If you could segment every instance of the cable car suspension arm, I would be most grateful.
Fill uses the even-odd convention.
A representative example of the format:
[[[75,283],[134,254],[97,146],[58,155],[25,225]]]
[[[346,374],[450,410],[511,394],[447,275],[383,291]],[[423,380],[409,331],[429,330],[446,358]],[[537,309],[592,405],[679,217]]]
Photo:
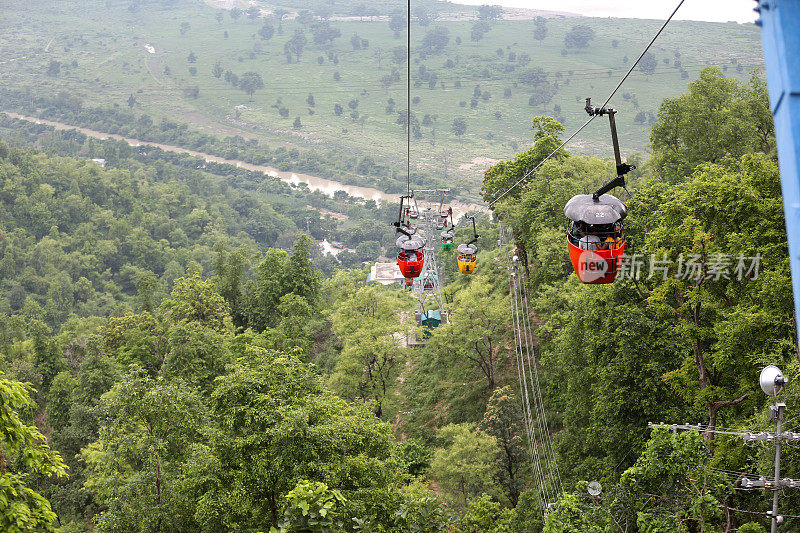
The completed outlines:
[[[586,98],[586,106],[584,108],[590,117],[608,115],[610,126],[616,167],[617,177],[593,193],[593,198],[596,202],[604,194],[617,187],[625,187],[625,175],[636,167],[623,162],[621,156],[615,119],[616,110],[612,108],[600,107],[593,107],[591,104],[591,98]]]

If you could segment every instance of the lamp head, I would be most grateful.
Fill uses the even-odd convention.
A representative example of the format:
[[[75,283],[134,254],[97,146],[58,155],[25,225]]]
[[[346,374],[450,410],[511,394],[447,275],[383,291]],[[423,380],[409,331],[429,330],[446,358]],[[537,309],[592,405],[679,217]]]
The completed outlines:
[[[760,387],[765,394],[769,396],[776,396],[782,389],[785,384],[788,380],[777,366],[773,365],[769,365],[761,371],[759,379]]]

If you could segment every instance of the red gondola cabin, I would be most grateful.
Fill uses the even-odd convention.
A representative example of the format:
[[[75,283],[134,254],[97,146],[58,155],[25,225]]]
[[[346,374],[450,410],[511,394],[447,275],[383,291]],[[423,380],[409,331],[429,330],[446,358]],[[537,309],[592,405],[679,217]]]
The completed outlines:
[[[416,235],[402,235],[395,241],[398,249],[397,260],[399,269],[405,278],[415,278],[420,275],[424,262],[424,251],[425,241],[420,237]]]
[[[613,195],[603,194],[596,199],[590,194],[574,196],[566,205],[564,212],[570,223],[567,239],[571,262],[579,278],[583,283],[594,284],[604,284],[613,282],[616,278],[625,247],[624,227],[622,221],[628,213],[625,204]]]

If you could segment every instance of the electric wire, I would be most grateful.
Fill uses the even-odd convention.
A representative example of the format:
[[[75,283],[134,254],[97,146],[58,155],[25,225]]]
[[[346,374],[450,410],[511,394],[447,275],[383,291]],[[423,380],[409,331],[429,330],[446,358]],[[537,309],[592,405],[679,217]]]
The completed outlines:
[[[523,401],[525,410],[526,426],[529,444],[533,453],[531,459],[534,464],[534,468],[538,471],[542,500],[545,505],[553,500],[553,495],[544,471],[543,459],[540,449],[541,439],[537,439],[533,425],[533,414],[531,410],[530,397],[522,347],[523,345],[521,335],[519,320],[520,313],[516,278],[512,277],[512,290],[514,298],[515,310],[514,315],[516,348],[518,355],[518,369],[521,385],[524,389]]]

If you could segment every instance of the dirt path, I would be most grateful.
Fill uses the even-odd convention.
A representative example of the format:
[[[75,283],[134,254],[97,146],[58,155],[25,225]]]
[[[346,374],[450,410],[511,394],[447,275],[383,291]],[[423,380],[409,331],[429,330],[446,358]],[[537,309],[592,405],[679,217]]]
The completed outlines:
[[[338,191],[343,191],[351,196],[383,202],[397,203],[401,195],[382,192],[377,189],[343,184],[336,181],[306,174],[281,171],[274,167],[251,164],[240,160],[233,160],[176,146],[144,141],[74,126],[62,123],[21,115],[17,113],[6,111],[0,111],[9,117],[54,127],[57,130],[75,130],[93,138],[122,140],[133,146],[152,146],[170,152],[189,155],[202,158],[207,162],[231,165],[249,170],[261,172],[280,179],[292,185],[306,184],[311,191],[319,191],[331,197]],[[451,202],[455,218],[469,211],[487,212],[485,205],[471,203]]]

